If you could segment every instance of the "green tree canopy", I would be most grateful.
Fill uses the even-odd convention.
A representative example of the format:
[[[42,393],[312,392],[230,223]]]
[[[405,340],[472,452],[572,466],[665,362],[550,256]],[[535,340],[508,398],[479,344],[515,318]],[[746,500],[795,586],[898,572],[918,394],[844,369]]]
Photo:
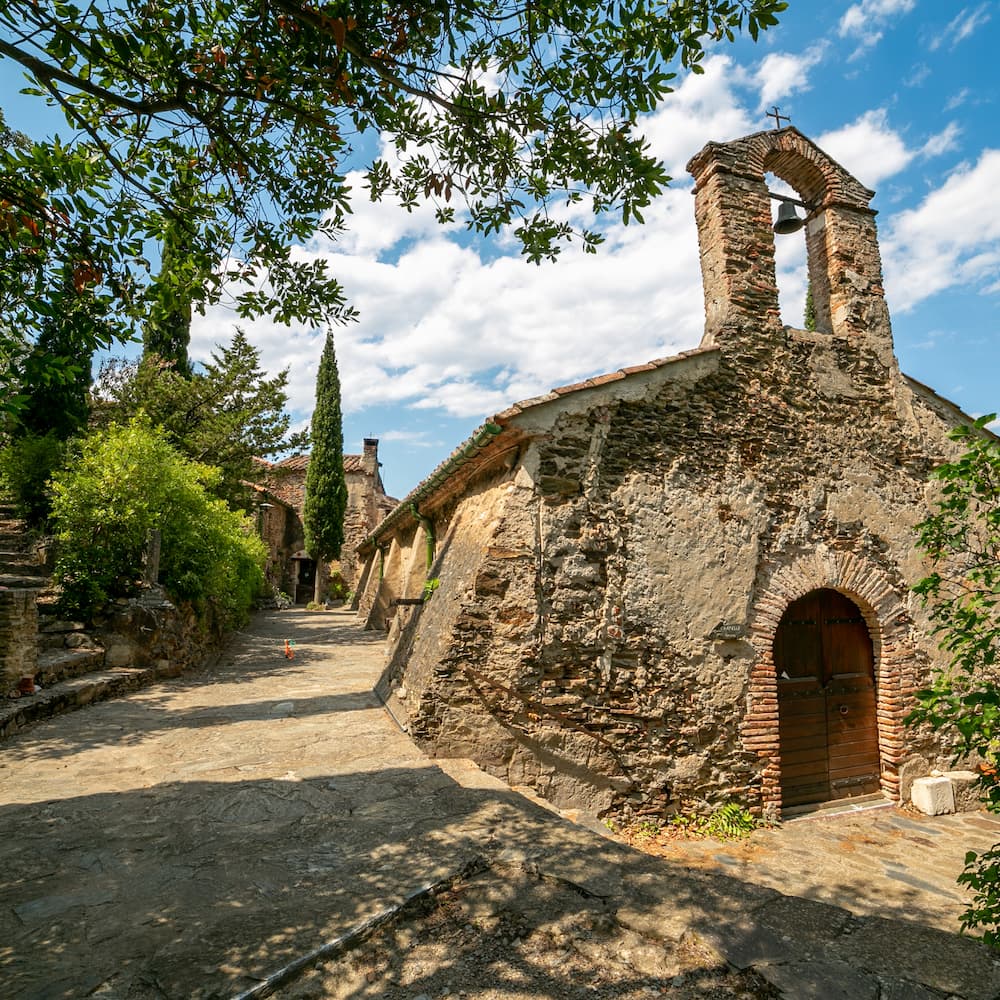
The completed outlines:
[[[324,260],[300,260],[288,248],[319,230],[335,238],[351,210],[345,171],[364,166],[366,195],[395,198],[406,209],[425,199],[435,202],[442,222],[461,211],[470,228],[486,234],[511,225],[529,259],[553,258],[574,232],[553,207],[586,199],[592,209],[634,220],[669,179],[638,133],[637,116],[656,107],[669,90],[678,64],[698,71],[706,43],[746,30],[755,38],[786,6],[785,0],[570,0],[556,4],[508,0],[427,0],[419,4],[358,0],[189,0],[101,0],[85,4],[9,0],[0,7],[0,56],[23,67],[31,92],[65,114],[70,136],[28,144],[3,142],[0,160],[0,338],[33,342],[46,317],[85,289],[113,307],[115,337],[131,335],[144,315],[150,270],[146,249],[183,239],[187,266],[202,279],[190,289],[195,308],[233,289],[238,313],[320,325],[348,320],[353,314]],[[364,133],[379,134],[393,144],[391,156],[364,164],[356,152]],[[596,230],[578,232],[587,250],[601,241]]]
[[[287,369],[268,379],[260,366],[260,353],[238,329],[230,346],[217,348],[203,370],[186,377],[171,363],[151,354],[138,362],[111,362],[103,367],[98,387],[94,421],[98,426],[125,423],[142,412],[166,433],[173,447],[191,460],[216,466],[220,472],[212,490],[235,507],[246,507],[250,497],[243,483],[256,477],[253,460],[304,448],[308,439],[304,433],[291,433],[287,405]]]
[[[326,561],[339,558],[344,538],[344,520],[347,503],[347,492],[343,462],[343,442],[340,385],[332,333],[328,333],[317,376],[316,399],[311,428],[312,450],[306,476],[303,516],[306,549],[314,559]],[[322,574],[317,571],[317,601],[320,596]]]
[[[52,519],[59,544],[55,576],[61,587],[61,606],[70,613],[90,615],[110,599],[136,593],[149,530],[161,531],[161,579],[172,596],[196,602],[215,624],[228,628],[244,619],[263,586],[265,550],[250,521],[209,495],[218,470],[186,460],[173,449],[164,432],[154,427],[143,416],[125,425],[113,425],[84,439],[78,459],[54,477]]]

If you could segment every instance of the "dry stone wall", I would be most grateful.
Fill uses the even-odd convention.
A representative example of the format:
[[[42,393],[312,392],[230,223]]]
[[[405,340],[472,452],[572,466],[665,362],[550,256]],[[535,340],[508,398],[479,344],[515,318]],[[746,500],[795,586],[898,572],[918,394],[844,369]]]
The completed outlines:
[[[799,590],[838,586],[872,612],[873,635],[893,634],[881,644],[880,721],[886,791],[896,790],[898,766],[907,753],[941,754],[925,736],[903,745],[902,722],[913,688],[924,679],[935,650],[909,588],[923,571],[913,549],[913,527],[926,508],[927,473],[948,451],[947,424],[890,372],[850,353],[847,343],[822,342],[789,330],[768,365],[747,378],[743,360],[718,351],[710,372],[694,382],[668,378],[641,400],[615,400],[613,388],[589,393],[593,405],[558,416],[502,488],[468,491],[452,521],[439,591],[409,626],[407,641],[396,646],[396,686],[404,687],[411,731],[437,754],[470,756],[515,784],[528,784],[557,803],[632,814],[661,813],[735,798],[763,809],[776,802],[776,703],[768,636],[759,621],[782,613],[773,606],[776,573],[798,564]],[[818,551],[832,553],[829,566],[856,566],[835,579],[819,564],[800,567]],[[739,635],[712,637],[718,625],[735,626]],[[864,581],[877,577],[883,594]]]
[[[884,299],[870,193],[792,128],[706,148],[693,161],[707,318],[701,351],[594,379],[506,411],[494,465],[482,467],[449,503],[422,507],[449,539],[435,569],[442,586],[431,602],[394,626],[395,657],[388,678],[412,733],[436,754],[469,756],[514,784],[527,784],[555,802],[623,815],[662,814],[736,799],[762,812],[779,809],[781,755],[773,642],[782,614],[792,601],[814,589],[835,588],[856,602],[872,636],[876,657],[877,729],[883,791],[896,798],[909,759],[945,763],[949,748],[902,725],[915,691],[939,656],[924,612],[909,588],[927,572],[914,548],[914,527],[929,511],[929,472],[957,450],[946,434],[964,416],[898,372]],[[808,333],[779,324],[766,169],[788,180],[811,206],[806,243],[822,329]],[[410,528],[380,538],[392,565],[370,602],[413,595],[413,553],[419,533]],[[511,461],[502,438],[531,442]]]
[[[38,615],[36,603],[38,591],[33,589],[0,589],[0,693],[16,686],[22,677],[33,677],[37,662],[37,645]]]

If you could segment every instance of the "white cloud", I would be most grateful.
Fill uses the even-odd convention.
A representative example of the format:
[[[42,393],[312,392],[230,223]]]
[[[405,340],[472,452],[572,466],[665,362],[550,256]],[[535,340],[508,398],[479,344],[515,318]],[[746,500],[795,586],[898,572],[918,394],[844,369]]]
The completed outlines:
[[[898,311],[908,310],[935,293],[949,287],[961,285],[987,292],[1000,290],[1000,212],[993,210],[996,189],[1000,188],[1000,149],[984,151],[975,165],[964,164],[954,171],[941,187],[927,195],[917,207],[899,214],[891,220],[882,243],[888,294],[892,308]]]
[[[964,104],[971,94],[970,88],[963,88],[945,102],[945,111],[952,111]]]
[[[644,130],[653,154],[661,158],[673,177],[684,178],[686,162],[710,140],[724,141],[753,131],[753,121],[733,93],[733,86],[745,83],[745,76],[728,55],[715,55],[704,60],[704,74],[688,74],[674,93],[663,103],[660,109],[644,121]]]
[[[459,246],[436,233],[412,239],[396,261],[376,260],[369,254],[313,249],[312,254],[323,254],[362,316],[360,322],[335,331],[345,413],[385,404],[437,410],[462,418],[481,418],[512,403],[579,378],[696,346],[704,326],[697,243],[690,190],[675,186],[646,212],[647,226],[610,226],[608,243],[595,257],[570,248],[557,265],[536,267],[511,254],[485,260],[475,249]],[[295,409],[311,409],[316,366],[322,347],[322,336],[261,320],[245,326],[269,371],[290,365],[290,394]],[[193,356],[230,334],[233,316],[218,307],[193,324]],[[370,222],[377,226],[393,206],[376,206]]]
[[[929,138],[920,151],[921,156],[927,158],[941,155],[957,148],[958,144],[958,138],[963,130],[954,122],[950,122],[945,129]]]
[[[890,126],[886,109],[876,109],[867,112],[852,123],[817,137],[816,143],[865,184],[875,188],[881,181],[902,171],[918,157],[926,159],[956,150],[962,130],[957,123],[951,122],[941,131],[927,138],[922,146],[912,148],[907,145],[901,134]]]
[[[808,90],[810,86],[808,78],[809,71],[822,60],[826,47],[826,43],[818,43],[800,54],[782,53],[771,53],[763,59],[754,75],[754,79],[760,90],[758,111],[798,91]]]
[[[882,28],[892,20],[911,11],[917,0],[862,0],[848,8],[840,20],[838,30],[840,37],[854,37],[859,45],[849,59],[857,59],[880,41],[883,36]]]
[[[974,8],[964,7],[946,27],[930,42],[929,47],[932,52],[947,43],[950,49],[954,49],[958,44],[970,36],[985,25],[991,18],[989,11],[989,3],[983,2]]]
[[[899,133],[890,127],[885,109],[876,109],[865,113],[853,123],[822,135],[815,142],[866,185],[873,187],[883,179],[897,173],[908,165],[916,153],[908,148]]]
[[[376,259],[405,240],[425,238],[443,229],[434,219],[434,205],[422,203],[409,212],[397,206],[371,202],[364,187],[364,175],[359,171],[353,171],[346,175],[346,183],[352,190],[352,212],[347,217],[347,228],[334,243],[322,236],[315,238],[308,248],[320,252],[334,250],[347,252]],[[448,228],[459,229],[457,221]]]
[[[381,433],[378,439],[382,442],[401,442],[413,447],[440,447],[445,443],[439,440],[430,440],[426,431],[411,431],[396,429],[391,429]]]

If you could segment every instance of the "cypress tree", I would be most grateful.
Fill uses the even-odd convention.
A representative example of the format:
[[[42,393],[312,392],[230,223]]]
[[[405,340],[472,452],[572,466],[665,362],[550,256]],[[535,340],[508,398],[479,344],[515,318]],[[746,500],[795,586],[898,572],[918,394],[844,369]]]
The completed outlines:
[[[186,378],[192,375],[188,352],[192,314],[191,263],[188,256],[187,235],[184,222],[176,219],[168,222],[164,235],[161,254],[161,266],[159,274],[148,290],[149,310],[143,329],[143,356],[148,357],[153,354],[172,364],[175,371]]]
[[[807,289],[804,310],[804,329],[808,331],[816,331],[816,315],[812,291],[811,282],[807,284]]]
[[[303,515],[306,549],[317,562],[315,600],[319,602],[325,581],[321,563],[339,558],[344,538],[344,520],[347,503],[347,492],[343,462],[343,439],[340,386],[332,333],[328,332],[317,376],[316,401],[311,424],[312,451],[307,470]]]

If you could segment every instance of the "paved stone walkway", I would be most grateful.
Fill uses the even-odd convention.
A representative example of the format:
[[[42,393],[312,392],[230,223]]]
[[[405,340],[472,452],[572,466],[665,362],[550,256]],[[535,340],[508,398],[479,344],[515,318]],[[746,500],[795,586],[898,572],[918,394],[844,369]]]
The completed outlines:
[[[792,824],[752,848],[693,847],[690,854],[668,861],[640,853],[557,817],[464,762],[429,762],[389,720],[371,693],[382,664],[382,642],[343,613],[311,614],[300,610],[259,614],[214,668],[43,723],[11,739],[0,750],[0,996],[32,999],[233,997],[416,888],[453,872],[475,857],[494,858],[569,880],[587,891],[617,901],[618,920],[664,941],[694,931],[740,968],[755,966],[790,997],[907,999],[950,995],[987,1000],[1000,995],[1000,967],[980,945],[949,932],[961,907],[953,881],[967,845],[1000,839],[990,819],[977,826],[963,816],[926,823],[891,814],[860,814],[848,827]],[[282,656],[283,639],[295,640],[295,660]]]

